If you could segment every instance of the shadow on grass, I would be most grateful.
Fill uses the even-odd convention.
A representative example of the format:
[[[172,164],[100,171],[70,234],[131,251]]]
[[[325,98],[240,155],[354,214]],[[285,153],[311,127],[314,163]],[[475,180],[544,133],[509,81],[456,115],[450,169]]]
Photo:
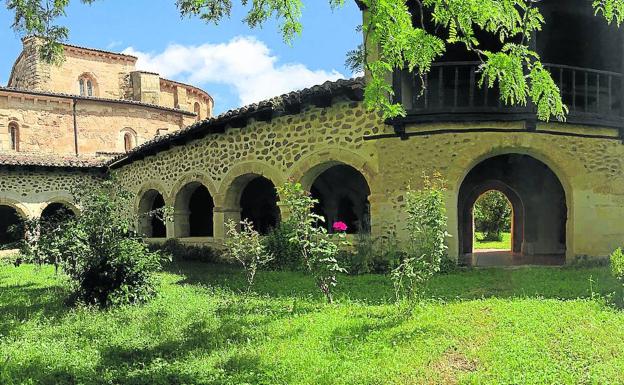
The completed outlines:
[[[68,311],[64,302],[67,296],[67,291],[60,287],[50,287],[42,288],[30,283],[5,286],[0,288],[0,336],[8,336],[25,321],[29,321],[37,318],[41,319],[54,317],[55,318],[60,317]]]
[[[611,274],[607,267],[574,268],[570,267],[524,267],[511,269],[496,268],[465,270],[435,276],[428,285],[425,298],[439,299],[447,301],[476,299],[492,297],[503,298],[526,297],[566,299],[589,298],[593,295],[608,296],[614,293],[621,294],[621,287]],[[166,271],[184,276],[180,284],[201,285],[239,292],[247,290],[244,274],[239,268],[230,266],[183,262],[168,266]],[[260,295],[264,295],[276,298],[286,297],[305,298],[319,300],[323,298],[310,276],[300,272],[260,271],[257,276],[253,291]],[[380,275],[364,275],[360,276],[339,276],[335,297],[340,301],[348,300],[369,304],[383,304],[393,302],[395,298],[392,282],[388,276]]]

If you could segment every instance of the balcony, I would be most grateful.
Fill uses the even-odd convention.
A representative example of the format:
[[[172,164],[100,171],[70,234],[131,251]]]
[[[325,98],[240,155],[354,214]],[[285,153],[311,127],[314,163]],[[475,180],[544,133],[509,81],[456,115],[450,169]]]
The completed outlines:
[[[417,123],[477,121],[512,121],[525,120],[535,126],[536,113],[534,105],[520,106],[505,105],[500,99],[498,88],[479,87],[479,62],[446,62],[434,64],[429,74],[422,80],[416,75],[406,72],[395,73],[393,84],[396,94],[396,101],[403,103],[407,111],[407,117],[394,121],[394,124]],[[617,72],[603,71],[563,65],[545,64],[560,88],[563,100],[569,109],[567,123],[623,129],[624,125],[623,108],[623,75]]]

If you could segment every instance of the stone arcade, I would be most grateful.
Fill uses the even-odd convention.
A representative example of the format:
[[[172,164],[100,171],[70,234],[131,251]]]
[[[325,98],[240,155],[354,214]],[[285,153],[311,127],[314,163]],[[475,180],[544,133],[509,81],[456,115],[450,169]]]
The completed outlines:
[[[494,188],[507,196],[513,207],[513,254],[526,257],[547,256],[549,262],[564,263],[583,256],[604,257],[624,241],[624,80],[623,33],[602,24],[576,0],[564,9],[549,1],[542,2],[547,20],[571,19],[593,31],[592,37],[566,25],[546,28],[536,39],[571,111],[567,122],[537,122],[532,107],[511,107],[500,105],[496,91],[477,87],[477,64],[471,57],[458,57],[452,52],[433,67],[423,96],[417,99],[421,86],[411,73],[397,72],[392,80],[398,99],[409,111],[404,119],[385,121],[362,106],[364,79],[342,80],[303,90],[211,117],[212,100],[202,91],[145,73],[108,71],[104,76],[86,66],[75,74],[60,74],[58,79],[74,79],[74,95],[57,94],[53,87],[38,89],[36,84],[46,84],[40,72],[27,81],[25,75],[0,91],[0,216],[0,241],[6,240],[5,227],[18,216],[39,216],[50,204],[61,203],[78,212],[68,191],[72,185],[92,186],[108,172],[136,196],[133,212],[137,214],[167,205],[174,209],[174,222],[164,224],[141,218],[136,229],[154,241],[172,238],[195,244],[218,244],[223,241],[225,220],[247,218],[265,233],[282,217],[275,187],[289,180],[299,181],[320,200],[317,212],[330,220],[345,220],[352,230],[369,232],[375,237],[391,234],[405,239],[404,195],[408,185],[418,188],[423,172],[439,171],[449,183],[446,198],[449,228],[449,254],[470,265],[473,245],[472,205],[481,194]],[[70,57],[76,52],[97,54],[97,62],[134,60],[118,55],[68,46]],[[46,134],[69,139],[62,147],[50,149],[45,156],[31,154],[52,140]],[[99,97],[78,97],[81,85],[88,92],[88,79],[96,80]],[[123,86],[124,94],[106,91],[104,79],[110,77]],[[74,136],[72,109],[77,104],[78,135]],[[193,100],[199,100],[201,121],[191,124],[196,118]],[[14,72],[26,66],[23,53]],[[80,150],[76,156],[72,142],[77,136]],[[101,119],[102,124],[88,125],[87,119]],[[123,134],[133,132],[129,147]],[[586,51],[574,49],[571,44],[589,47]],[[17,123],[20,135],[10,134]],[[72,93],[67,84],[62,91]]]

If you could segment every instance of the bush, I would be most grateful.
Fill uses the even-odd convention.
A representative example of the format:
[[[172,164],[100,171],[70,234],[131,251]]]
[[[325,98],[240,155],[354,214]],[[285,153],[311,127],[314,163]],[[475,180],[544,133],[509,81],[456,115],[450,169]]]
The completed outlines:
[[[447,258],[446,253],[447,223],[444,195],[445,187],[444,182],[438,174],[434,174],[433,178],[424,176],[424,188],[417,191],[408,190],[406,196],[407,212],[408,216],[407,225],[409,236],[409,242],[406,256],[398,267],[393,270],[391,275],[395,288],[397,299],[403,298],[414,299],[420,295],[425,285],[434,274],[440,271],[440,267],[443,259]]]
[[[262,240],[261,236],[253,227],[253,223],[247,219],[240,222],[240,230],[237,229],[237,225],[233,220],[226,223],[228,237],[226,241],[226,245],[228,249],[228,256],[232,259],[238,261],[242,266],[245,271],[248,285],[248,292],[254,283],[256,273],[258,269],[270,262],[274,258],[271,254],[267,252]]]
[[[36,243],[36,255],[44,256],[47,262],[54,257],[71,280],[73,292],[72,298],[73,302],[104,307],[145,302],[155,294],[154,273],[161,268],[161,254],[149,251],[147,246],[130,230],[132,220],[125,214],[125,210],[130,204],[130,195],[121,189],[113,181],[109,180],[102,183],[101,187],[89,192],[75,194],[75,198],[82,211],[76,219],[59,228],[54,235],[54,242],[46,242],[46,237],[39,237]]]
[[[502,232],[510,232],[511,226],[511,222],[512,208],[507,198],[499,191],[492,190],[485,193],[479,198],[475,204],[473,214],[474,212],[475,227],[477,231],[484,233],[484,241],[502,241]]]
[[[610,263],[612,274],[624,285],[624,252],[622,248],[617,248],[610,256]]]
[[[155,245],[151,247],[154,250],[159,250],[164,254],[170,256],[172,260],[177,262],[186,261],[190,261],[208,263],[222,263],[222,253],[217,249],[207,246],[202,246],[184,245],[177,239],[167,239],[162,245]]]
[[[299,271],[304,269],[300,252],[295,243],[291,242],[291,239],[294,235],[293,225],[287,222],[283,222],[270,231],[264,239],[264,244],[268,253],[273,254],[274,258],[266,267],[273,270],[280,270]]]

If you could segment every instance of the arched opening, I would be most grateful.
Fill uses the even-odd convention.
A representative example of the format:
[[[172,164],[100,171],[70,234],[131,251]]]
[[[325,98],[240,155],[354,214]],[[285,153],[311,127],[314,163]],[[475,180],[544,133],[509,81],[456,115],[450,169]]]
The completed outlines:
[[[196,115],[196,120],[199,121],[200,121],[202,117],[201,116],[201,107],[199,103],[200,102],[195,102],[194,105],[194,112]]]
[[[42,223],[55,227],[60,224],[64,223],[74,218],[76,214],[68,205],[62,203],[56,202],[50,204],[42,211],[41,216]]]
[[[472,207],[474,227],[473,252],[508,251],[513,251],[513,217],[514,213],[513,206],[509,198],[501,191],[494,189],[487,191],[479,196]]]
[[[10,248],[24,237],[24,219],[15,208],[7,205],[0,205],[0,248]]]
[[[127,153],[131,151],[135,146],[136,148],[137,140],[136,134],[133,129],[127,128],[126,128],[121,131],[123,135],[123,147],[125,152]]]
[[[162,194],[157,191],[152,189],[144,193],[139,204],[139,234],[148,238],[166,238],[166,224],[165,201]]]
[[[359,171],[352,167],[344,164],[340,164],[331,166],[319,174],[312,183],[310,190],[312,197],[319,201],[314,210],[319,215],[325,218],[325,225],[329,232],[333,231],[332,227],[335,222],[344,222],[347,226],[347,233],[370,233],[370,205],[368,199],[371,190],[365,178]]]
[[[15,122],[11,122],[8,127],[9,135],[9,141],[10,149],[13,151],[19,151],[20,143],[19,125]]]
[[[204,185],[199,182],[191,182],[183,187],[178,193],[176,197],[174,211],[175,233],[176,237],[210,237],[214,236],[214,226],[213,222],[214,206],[214,201],[209,191]]]
[[[560,264],[565,263],[567,210],[565,191],[557,176],[546,164],[528,155],[520,154],[506,154],[489,158],[479,163],[467,174],[460,188],[458,204],[460,253],[468,264],[487,265],[494,264]],[[487,256],[482,253],[474,253],[474,218],[473,207],[481,195],[490,190],[496,190],[505,195],[512,207],[513,214],[511,251],[505,253],[495,252]]]
[[[241,220],[247,219],[252,222],[255,230],[262,234],[267,234],[279,224],[280,213],[277,204],[278,198],[276,189],[272,181],[262,176],[253,176],[248,182],[242,190],[239,203],[241,211]]]

